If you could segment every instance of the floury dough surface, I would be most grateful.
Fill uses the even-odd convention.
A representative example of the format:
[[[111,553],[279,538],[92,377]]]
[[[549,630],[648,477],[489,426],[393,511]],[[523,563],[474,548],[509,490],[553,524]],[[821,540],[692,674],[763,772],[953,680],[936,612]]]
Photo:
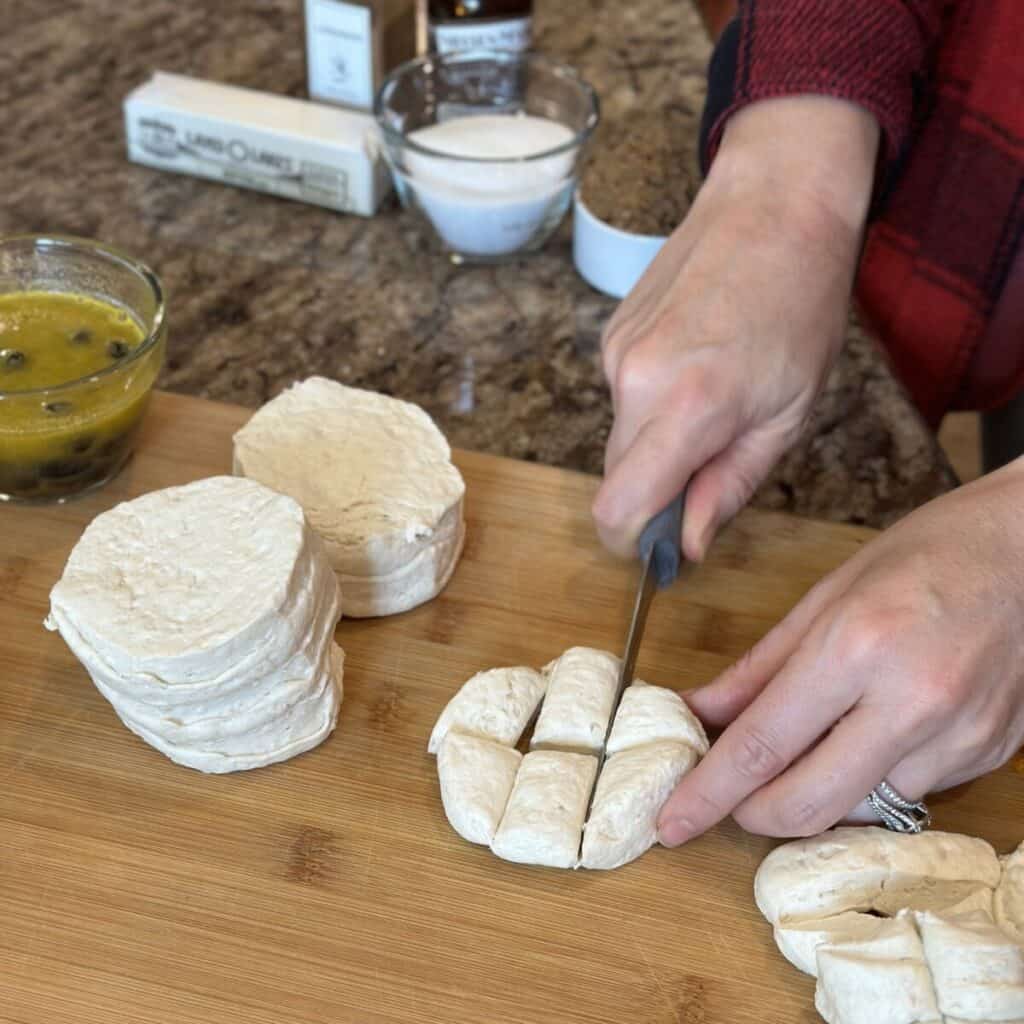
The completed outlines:
[[[453,830],[473,843],[489,842],[495,855],[511,861],[552,867],[617,868],[635,859],[657,842],[657,817],[668,795],[708,748],[703,729],[677,693],[638,681],[626,691],[610,735],[619,737],[616,748],[601,764],[605,734],[619,674],[619,658],[595,648],[571,648],[540,673],[525,667],[491,669],[475,674],[450,700],[435,724],[427,749],[436,755],[443,807]],[[524,758],[514,749],[537,709],[541,705],[529,754]],[[588,822],[583,823],[593,793]]]
[[[488,739],[510,747],[515,746],[543,699],[548,681],[542,673],[522,666],[487,670],[476,674],[464,684],[448,703],[434,726],[428,745],[428,752],[436,755],[445,736],[452,730]]]
[[[650,686],[639,680],[625,689],[606,747],[609,756],[639,745],[661,741],[674,741],[690,745],[701,757],[707,753],[709,745],[703,725],[676,691],[661,686]]]
[[[543,672],[548,678],[547,692],[531,740],[531,749],[568,750],[583,753],[597,753],[602,751],[618,683],[620,660],[610,653],[592,648],[574,647],[546,667]]]
[[[461,553],[465,530],[462,508],[465,484],[451,460],[450,446],[428,415],[418,406],[315,376],[293,386],[259,410],[234,437],[234,471],[290,496],[300,504],[313,528],[321,538],[342,585],[344,615],[357,617],[387,615],[407,610],[435,597],[448,581]]]
[[[52,592],[48,628],[57,629],[127,727],[176,762],[208,773],[258,768],[316,747],[334,729],[341,701],[344,654],[331,638],[340,613],[338,584],[321,543],[294,501],[253,481],[235,477],[216,477],[146,495],[99,515],[84,532]]]
[[[576,867],[586,810],[598,768],[598,758],[589,755],[549,750],[532,751],[523,758],[502,819],[492,842],[492,850],[503,859],[520,863],[560,868]]]
[[[815,1006],[827,1024],[1017,1024],[1024,1020],[1024,952],[1014,923],[1000,908],[1010,867],[1020,851],[999,861],[989,844],[967,836],[938,832],[902,836],[879,828],[838,828],[819,836],[782,845],[765,858],[754,881],[758,906],[770,921],[781,952],[798,968],[817,977]]]
[[[457,833],[469,842],[486,845],[492,842],[513,788],[523,756],[514,748],[480,737],[453,731],[446,734],[438,751],[437,766],[443,804],[449,821]]]
[[[614,869],[634,860],[657,842],[657,818],[660,810],[679,782],[698,762],[701,756],[695,747],[685,743],[663,740],[620,751],[605,762],[598,779],[590,815],[585,826],[580,867],[594,869]]]

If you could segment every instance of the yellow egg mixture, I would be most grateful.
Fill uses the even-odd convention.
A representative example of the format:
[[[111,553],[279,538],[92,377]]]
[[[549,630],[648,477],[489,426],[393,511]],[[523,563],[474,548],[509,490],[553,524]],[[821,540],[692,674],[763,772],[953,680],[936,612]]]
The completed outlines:
[[[129,359],[146,337],[140,324],[123,309],[91,297],[59,292],[27,291],[0,295],[0,493],[6,497],[49,499],[82,490],[109,477],[123,465],[159,365],[159,353]],[[78,380],[72,387],[39,393],[34,389],[53,388]]]

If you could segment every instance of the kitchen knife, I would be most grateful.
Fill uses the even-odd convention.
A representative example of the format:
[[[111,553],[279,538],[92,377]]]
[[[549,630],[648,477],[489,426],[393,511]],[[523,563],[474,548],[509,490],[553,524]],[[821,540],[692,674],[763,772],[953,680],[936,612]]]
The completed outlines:
[[[656,590],[669,587],[678,577],[682,559],[680,547],[683,512],[686,492],[685,487],[683,492],[648,523],[641,536],[639,544],[641,575],[611,714],[605,736],[607,743],[624,690],[633,681],[638,653],[649,609]]]

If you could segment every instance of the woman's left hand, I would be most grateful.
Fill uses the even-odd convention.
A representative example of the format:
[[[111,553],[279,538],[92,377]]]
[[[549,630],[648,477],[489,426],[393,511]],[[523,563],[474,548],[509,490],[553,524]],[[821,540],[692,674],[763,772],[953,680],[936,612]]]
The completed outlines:
[[[1024,464],[1024,459],[929,504],[899,522],[811,590],[795,609],[736,665],[711,684],[686,696],[694,710],[709,726],[726,728],[705,759],[681,782],[660,813],[660,837],[668,846],[696,837],[730,814],[747,831],[779,837],[813,835],[845,819],[873,820],[862,801],[884,777],[904,796],[914,800],[993,770],[1011,758],[1024,741]]]

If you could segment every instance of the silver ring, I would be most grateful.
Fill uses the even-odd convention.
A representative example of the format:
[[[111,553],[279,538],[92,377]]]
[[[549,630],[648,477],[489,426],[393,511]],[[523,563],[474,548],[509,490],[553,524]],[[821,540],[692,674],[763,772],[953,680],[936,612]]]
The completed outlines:
[[[888,781],[883,779],[879,784],[868,796],[868,803],[887,829],[897,832],[915,834],[923,832],[931,823],[931,816],[924,801],[911,801],[902,796]]]

